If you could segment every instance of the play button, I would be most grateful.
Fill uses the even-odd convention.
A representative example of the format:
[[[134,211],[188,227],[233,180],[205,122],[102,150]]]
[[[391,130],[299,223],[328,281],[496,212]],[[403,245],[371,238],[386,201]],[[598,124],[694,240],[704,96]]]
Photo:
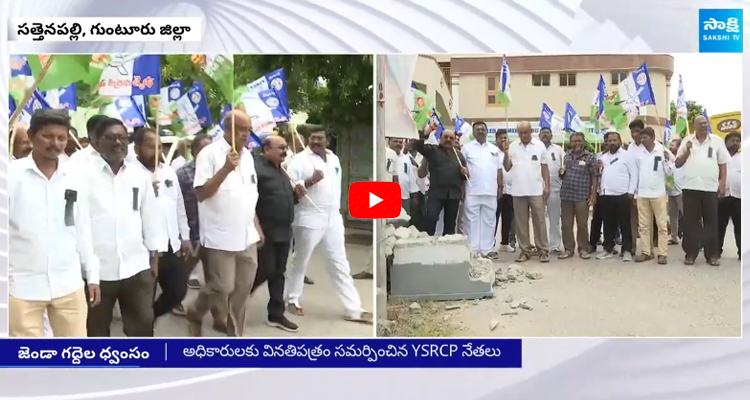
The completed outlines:
[[[369,193],[369,207],[371,208],[380,203],[384,200],[383,199],[377,196],[372,193]]]

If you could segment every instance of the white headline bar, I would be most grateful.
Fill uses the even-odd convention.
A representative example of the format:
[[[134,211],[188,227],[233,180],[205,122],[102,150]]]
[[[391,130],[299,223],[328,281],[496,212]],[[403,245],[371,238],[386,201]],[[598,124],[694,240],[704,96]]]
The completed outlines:
[[[22,42],[39,42],[43,41],[52,42],[78,41],[127,42],[163,42],[167,41],[198,42],[202,40],[202,18],[196,17],[164,18],[160,17],[146,18],[139,17],[133,18],[105,18],[87,17],[85,18],[11,18],[9,26],[9,41]]]

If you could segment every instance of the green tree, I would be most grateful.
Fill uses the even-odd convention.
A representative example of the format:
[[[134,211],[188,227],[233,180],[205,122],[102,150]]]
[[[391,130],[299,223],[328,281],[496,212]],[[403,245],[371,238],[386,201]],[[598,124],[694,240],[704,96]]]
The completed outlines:
[[[688,110],[688,125],[692,131],[692,124],[695,117],[703,114],[703,106],[694,101],[687,101],[686,103]],[[673,128],[676,124],[677,114],[677,109],[676,104],[673,100],[670,104],[670,123]]]

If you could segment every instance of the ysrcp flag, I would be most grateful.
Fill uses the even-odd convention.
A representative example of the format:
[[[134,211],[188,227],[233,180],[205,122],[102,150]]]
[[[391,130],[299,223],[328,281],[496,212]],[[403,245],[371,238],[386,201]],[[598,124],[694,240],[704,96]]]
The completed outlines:
[[[114,104],[116,108],[118,115],[125,125],[131,128],[141,127],[146,125],[146,121],[135,100],[130,96],[124,96],[115,99]]]
[[[638,98],[639,106],[655,105],[655,99],[651,84],[649,72],[645,62],[639,69],[631,73],[635,84],[636,94]]]
[[[171,125],[178,117],[174,103],[183,96],[185,91],[182,81],[174,81],[167,86],[160,89],[159,95],[153,95],[148,97],[149,108],[148,106],[150,115],[158,121],[159,125]]]
[[[278,101],[278,106],[274,107],[281,111],[281,113],[287,117],[287,121],[290,118],[284,69],[282,68],[265,75],[248,84],[247,85],[247,90],[253,92],[258,92],[258,93],[270,90],[274,92]],[[261,97],[265,97],[262,94]]]
[[[445,130],[444,126],[435,108],[433,108],[429,119],[429,123],[433,130],[430,135],[431,139],[434,134],[434,138],[439,141],[443,131]]]
[[[552,129],[552,121],[554,113],[549,106],[545,103],[543,103],[540,117],[539,126],[540,129],[545,128]]]
[[[141,95],[146,96],[159,94],[161,86],[161,60],[159,55],[113,54],[95,55],[92,59],[90,70],[91,77],[97,86],[95,92],[102,96],[109,96],[116,97]]]
[[[50,90],[43,92],[43,96],[51,108],[58,109],[77,110],[77,102],[76,85],[74,83],[62,88]]]
[[[8,113],[9,119],[15,111],[16,109],[16,105],[15,101],[11,95],[9,95],[9,115]]]
[[[36,90],[33,93],[30,100],[24,107],[19,118],[19,122],[25,125],[30,125],[32,114],[38,109],[47,109],[51,108],[44,98],[40,91]]]
[[[707,109],[704,108],[703,111],[703,117],[705,118],[708,125],[707,127],[708,131],[707,132],[708,134],[712,134],[713,133],[712,130],[707,113]]]
[[[688,132],[688,111],[684,88],[683,87],[683,83],[681,75],[679,75],[679,79],[678,94],[676,102],[676,123],[675,127],[676,133],[681,134]]]
[[[571,103],[566,103],[564,123],[564,130],[568,131],[577,132],[585,132],[585,127],[580,117],[570,104]]]
[[[455,131],[458,136],[462,138],[466,137],[467,138],[471,138],[473,141],[473,131],[472,126],[460,117],[459,117],[457,113],[455,123]]]
[[[664,128],[664,133],[663,144],[667,144],[671,142],[672,140],[672,129],[670,124],[669,121],[667,121]]]
[[[9,82],[9,94],[15,99],[21,101],[27,89],[33,87],[34,79],[31,69],[26,58],[22,56],[14,55],[10,57],[11,74]]]
[[[236,108],[244,111],[252,119],[252,131],[258,133],[271,133],[276,124],[273,114],[270,108],[265,104],[256,91],[246,91],[240,95],[236,103]]]
[[[289,115],[285,111],[276,91],[272,90],[264,90],[257,93],[262,101],[266,104],[273,114],[274,120],[277,123],[289,122]]]
[[[187,93],[180,98],[177,102],[177,111],[183,124],[186,135],[194,135],[198,133],[204,128],[210,126],[212,122],[203,85],[201,81],[197,81],[188,89]]]

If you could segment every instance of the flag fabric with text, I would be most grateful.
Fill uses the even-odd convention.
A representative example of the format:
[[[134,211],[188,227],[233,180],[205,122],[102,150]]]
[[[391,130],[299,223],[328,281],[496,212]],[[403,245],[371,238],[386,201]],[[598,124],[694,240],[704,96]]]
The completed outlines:
[[[458,136],[462,139],[466,138],[467,142],[473,140],[473,132],[472,125],[468,123],[456,114],[455,126],[454,127],[457,136]]]
[[[603,116],[605,107],[605,100],[607,96],[606,86],[603,78],[601,74],[595,93],[594,98],[591,109],[590,116],[590,121],[598,121]]]
[[[431,109],[431,113],[429,121],[430,125],[433,129],[435,139],[439,141],[443,131],[445,130],[444,126],[435,108]]]
[[[36,110],[41,109],[49,109],[51,108],[40,91],[36,89],[33,93],[30,99],[26,105],[22,108],[21,114],[18,121],[23,124],[29,126],[31,121],[31,117]]]
[[[263,92],[268,90],[273,91],[278,101],[278,104],[272,108],[278,109],[277,113],[286,116],[287,120],[290,118],[290,113],[287,94],[285,72],[283,68],[280,68],[265,75],[246,85],[249,91]],[[261,97],[271,98],[270,94],[261,95]],[[284,121],[276,121],[279,122],[286,122]]]
[[[47,91],[62,88],[74,83],[87,81],[90,75],[89,68],[90,67],[91,55],[72,55],[56,54],[52,59],[52,63],[43,79],[41,80],[37,89],[40,91]],[[29,68],[35,78],[40,75],[44,67],[50,59],[50,55],[38,54],[40,55],[28,55],[27,58]]]
[[[707,114],[707,110],[705,107],[703,110],[703,116],[706,120],[707,124],[708,134],[713,134],[711,126],[708,115]]]
[[[202,55],[193,55],[191,58],[192,62],[201,68],[212,81],[215,82],[225,99],[230,102],[234,102],[234,92],[235,88],[234,81],[234,62],[233,55],[229,54],[215,54],[213,55],[206,54]]]
[[[205,92],[203,85],[201,81],[196,81],[180,99],[176,102],[177,112],[184,128],[185,135],[195,135],[205,128],[209,127],[212,123]]]
[[[635,84],[636,93],[639,101],[639,106],[654,105],[656,104],[654,94],[651,83],[647,64],[644,62],[637,70],[631,73],[631,75]]]
[[[672,140],[672,130],[671,125],[668,120],[665,125],[664,130],[663,144],[665,145],[671,142]]]
[[[132,128],[142,127],[146,125],[146,120],[136,102],[132,96],[123,96],[115,99],[114,102],[119,118],[127,127]]]
[[[121,97],[158,95],[161,88],[161,55],[115,54],[94,54],[90,59],[88,81],[92,86],[93,92],[101,96]]]
[[[77,103],[76,84],[73,83],[63,88],[49,90],[42,93],[45,99],[51,108],[58,109],[77,110]]]
[[[679,74],[678,94],[676,104],[676,111],[675,132],[681,136],[685,136],[688,132],[689,120],[688,111],[685,93],[683,86],[682,76]]]
[[[502,68],[500,76],[498,95],[498,103],[502,105],[503,107],[508,108],[511,102],[511,77],[509,68],[505,54],[503,57]]]
[[[545,103],[543,103],[539,122],[539,128],[541,129],[546,128],[552,130],[552,121],[554,113],[549,106]]]
[[[288,122],[290,118],[281,100],[278,95],[277,91],[268,89],[270,90],[263,90],[258,92],[259,97],[266,105],[271,111],[275,122],[280,123]]]
[[[564,126],[564,130],[574,132],[579,132],[584,133],[585,127],[583,122],[577,112],[575,111],[570,103],[566,103],[565,111]]]

